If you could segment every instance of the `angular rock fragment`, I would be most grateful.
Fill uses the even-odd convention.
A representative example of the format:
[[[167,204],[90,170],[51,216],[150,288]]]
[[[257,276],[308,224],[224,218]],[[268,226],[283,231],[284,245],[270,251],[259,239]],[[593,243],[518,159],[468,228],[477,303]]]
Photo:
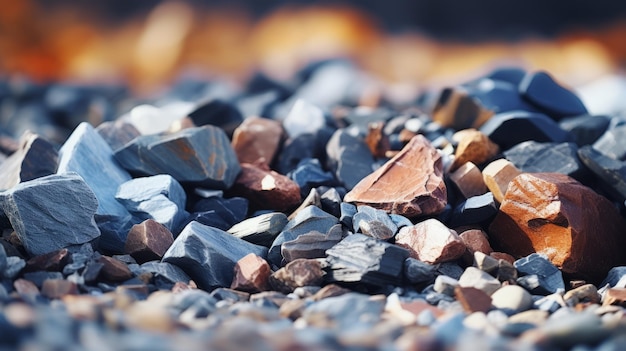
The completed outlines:
[[[410,256],[421,261],[432,264],[456,260],[464,254],[466,247],[460,239],[456,232],[448,228],[436,219],[429,219],[412,226],[402,228],[396,236],[396,244],[409,250]]]
[[[586,114],[587,110],[582,102],[574,93],[560,85],[547,73],[542,71],[527,73],[519,84],[519,90],[521,95],[530,102],[556,119],[569,116],[574,116]]]
[[[194,125],[199,126],[209,125],[218,127],[225,131],[227,135],[232,136],[234,131],[243,121],[243,117],[240,111],[234,106],[228,102],[218,99],[214,99],[212,100],[201,104],[188,114]]]
[[[19,183],[54,174],[56,170],[58,161],[58,154],[54,146],[44,139],[37,135],[27,131],[21,137],[19,143],[19,149],[14,152],[5,160],[0,163],[0,190],[5,190],[11,188]]]
[[[338,192],[336,188],[331,188],[320,195],[320,204],[322,209],[326,212],[336,217],[341,217],[341,211],[342,197],[340,193]]]
[[[180,283],[189,284],[191,279],[189,277],[182,269],[175,265],[166,262],[150,261],[140,265],[140,271],[150,273],[153,277],[153,281],[158,288],[165,289],[171,289],[175,283]]]
[[[194,204],[192,215],[188,217],[185,225],[189,223],[191,220],[195,220],[203,224],[213,226],[225,230],[245,219],[248,212],[249,202],[246,198],[238,197],[224,198],[220,195],[201,199]]]
[[[325,273],[323,269],[322,261],[315,259],[300,259],[302,258],[289,262],[286,266],[279,269],[270,276],[269,281],[274,290],[280,291],[284,293],[289,293],[298,287],[307,286],[319,286],[322,284]]]
[[[0,194],[0,205],[10,221],[13,228],[29,255],[40,255],[72,245],[88,242],[100,236],[100,231],[96,225],[94,217],[98,207],[98,202],[93,192],[80,176],[74,173],[63,175],[52,175],[21,183],[11,189]],[[64,206],[58,206],[61,198]]]
[[[454,134],[458,137],[458,144],[455,151],[455,157],[450,170],[454,170],[467,162],[471,162],[475,164],[481,164],[488,161],[496,156],[499,151],[499,147],[494,143],[483,133],[475,129],[465,129]]]
[[[566,118],[559,121],[559,126],[564,130],[568,131],[572,136],[575,143],[580,147],[592,144],[602,136],[609,126],[610,122],[610,117],[599,115],[585,115]]]
[[[36,271],[62,271],[64,266],[68,260],[69,253],[68,249],[64,248],[59,250],[54,251],[44,254],[33,257],[26,262],[26,266],[25,271],[31,272]]]
[[[228,232],[234,236],[254,244],[269,247],[278,235],[284,228],[288,222],[287,216],[285,214],[277,212],[273,212],[249,218],[231,227]]]
[[[593,148],[603,154],[611,158],[622,161],[626,160],[626,146],[623,141],[626,136],[626,124],[622,123],[612,127],[609,127],[598,140],[593,143]]]
[[[403,150],[377,170],[362,180],[344,197],[344,201],[367,205],[384,210],[391,213],[401,214],[407,217],[436,214],[443,210],[447,202],[447,192],[442,176],[442,163],[440,155],[423,136],[419,135],[412,139]]]
[[[579,148],[573,143],[541,143],[533,141],[528,141],[519,144],[508,150],[503,153],[506,159],[522,172],[531,173],[560,173],[565,174],[582,182],[586,180],[588,176],[588,171],[581,162],[577,154]]]
[[[545,254],[551,262],[567,274],[591,281],[601,281],[610,268],[626,263],[626,255],[621,249],[626,243],[626,224],[609,200],[567,176],[555,173],[520,174],[511,183],[497,215],[489,228],[489,233],[493,247],[518,257],[526,256],[534,252]]]
[[[436,274],[435,266],[429,264],[411,257],[410,257],[405,260],[404,267],[404,276],[406,280],[410,283],[415,284],[429,284],[433,282],[435,278]]]
[[[115,121],[109,121],[102,123],[96,127],[96,130],[101,137],[107,142],[112,150],[116,150],[122,147],[135,138],[142,134],[136,129],[134,125],[123,120],[119,119]]]
[[[614,198],[621,200],[626,199],[626,162],[615,160],[597,151],[592,146],[584,146],[578,150],[578,154],[583,164],[589,168],[600,180],[601,182],[606,188],[612,190],[608,193]]]
[[[289,178],[267,168],[263,168],[252,164],[243,163],[241,166],[241,171],[230,191],[234,194],[240,196],[247,198],[254,207],[258,209],[272,209],[278,211],[287,211],[297,207],[301,200],[299,185]]]
[[[496,215],[498,211],[494,198],[491,192],[488,192],[482,195],[471,197],[461,203],[455,208],[449,221],[448,222],[451,227],[458,227],[466,225],[483,223],[488,221]]]
[[[332,173],[323,170],[318,159],[306,158],[298,163],[296,168],[287,174],[287,176],[297,183],[300,188],[302,197],[304,197],[310,193],[311,189],[321,186],[336,186],[340,185]]]
[[[462,304],[463,308],[467,313],[482,312],[487,313],[492,307],[492,298],[487,294],[481,290],[476,288],[470,287],[465,287],[457,286],[454,291],[455,298]]]
[[[227,189],[232,185],[240,171],[239,163],[228,138],[222,130],[213,126],[204,126],[195,128],[185,129],[176,133],[167,135],[146,135],[136,138],[121,149],[115,151],[115,157],[124,168],[131,172],[147,176],[161,174],[169,174],[179,182],[219,189]]]
[[[485,232],[479,229],[470,229],[462,232],[459,237],[464,244],[472,255],[477,251],[482,253],[488,255],[493,251],[489,243],[487,235]]]
[[[248,117],[235,129],[232,140],[232,146],[240,163],[254,163],[252,164],[262,163],[267,165],[271,164],[282,142],[284,132],[280,122],[265,118],[257,117]]]
[[[494,306],[509,315],[525,311],[531,308],[533,304],[533,300],[531,294],[527,292],[524,288],[514,285],[505,285],[491,295],[491,301]]]
[[[294,240],[284,242],[281,246],[281,254],[286,262],[290,262],[296,259],[304,258],[308,259],[317,258],[322,258],[326,257],[326,251],[343,239],[343,232],[340,225],[335,225],[329,230],[327,234],[314,231],[300,235]]]
[[[476,165],[471,162],[466,162],[449,175],[450,179],[460,192],[463,197],[468,198],[475,196],[481,195],[487,192],[487,188],[484,181],[483,176],[481,172]]]
[[[390,217],[385,211],[376,209],[370,206],[364,205],[358,207],[358,212],[352,216],[353,226],[353,231],[358,232],[360,231],[365,234],[370,235],[360,229],[364,225],[372,231],[377,230],[374,228],[378,228],[378,231],[391,233],[391,237],[396,234],[398,229],[396,225]],[[388,228],[387,232],[384,228]]]
[[[349,203],[343,202],[340,205],[340,218],[339,216],[340,221],[345,227],[349,228],[353,228],[353,217],[357,212],[357,207],[354,205]]]
[[[484,183],[492,194],[496,201],[501,203],[503,200],[511,180],[512,180],[522,172],[514,166],[511,162],[505,159],[500,159],[492,162],[484,168],[482,172]]]
[[[249,253],[253,253],[261,257],[265,257],[268,249],[244,241],[216,228],[209,227],[196,222],[192,222],[185,227],[165,254],[162,261],[176,265],[183,269],[198,285],[201,289],[210,290],[219,287],[227,287],[232,283],[234,267],[237,261]]]
[[[263,258],[251,253],[238,260],[234,268],[234,278],[229,288],[253,293],[269,290],[269,278],[272,273],[269,265]]]
[[[515,267],[518,271],[521,277],[518,279],[518,283],[526,288],[531,292],[543,294],[549,294],[564,290],[565,286],[561,272],[553,263],[549,261],[547,257],[540,254],[534,253],[515,261]]]
[[[446,88],[441,93],[433,110],[433,120],[441,125],[445,127],[452,127],[458,130],[473,127],[477,127],[481,125],[493,115],[494,112],[484,107],[476,100],[468,95],[465,90],[453,88]]]
[[[335,132],[326,145],[326,153],[328,157],[328,166],[334,173],[336,177],[346,189],[350,190],[354,188],[360,181],[373,172],[374,159],[372,154],[367,145],[363,140],[351,135],[344,129],[340,129]]]
[[[372,155],[377,158],[381,158],[386,157],[387,152],[391,149],[388,135],[384,133],[385,123],[381,122],[373,122],[368,125],[368,133],[365,138],[365,142],[370,150]]]
[[[151,219],[148,219],[141,223],[133,226],[129,232],[127,238],[125,245],[125,252],[131,255],[138,263],[142,263],[153,260],[160,260],[171,245],[174,239],[172,233],[163,225]]]
[[[103,265],[100,271],[99,277],[107,281],[114,282],[121,282],[132,278],[133,274],[125,263],[115,258],[106,256],[101,256],[97,262]]]
[[[485,293],[490,296],[495,292],[501,287],[501,283],[497,279],[485,272],[477,268],[473,267],[467,267],[464,272],[459,279],[459,287],[472,287],[481,290]]]

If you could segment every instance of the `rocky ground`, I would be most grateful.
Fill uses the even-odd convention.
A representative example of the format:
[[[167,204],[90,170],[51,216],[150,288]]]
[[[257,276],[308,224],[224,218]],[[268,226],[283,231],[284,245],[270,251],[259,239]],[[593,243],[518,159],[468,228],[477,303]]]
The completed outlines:
[[[224,82],[181,82],[154,101],[133,100],[121,87],[88,87],[61,83],[41,86],[24,80],[6,80],[0,83],[2,134],[0,138],[0,226],[0,349],[45,350],[247,350],[618,350],[626,347],[626,227],[624,204],[626,197],[626,110],[619,98],[608,115],[593,114],[573,91],[558,83],[547,73],[505,67],[455,87],[426,92],[405,104],[377,91],[372,80],[345,62],[331,61],[306,67],[289,82],[278,82],[258,74],[239,90]],[[603,93],[597,91],[587,94],[603,102]]]

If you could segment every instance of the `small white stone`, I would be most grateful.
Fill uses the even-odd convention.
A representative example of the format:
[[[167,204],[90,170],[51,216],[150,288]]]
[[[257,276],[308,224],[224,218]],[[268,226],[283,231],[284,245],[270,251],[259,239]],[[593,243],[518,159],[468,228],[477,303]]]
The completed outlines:
[[[492,305],[497,308],[502,310],[506,313],[511,314],[527,310],[532,307],[533,303],[532,296],[522,287],[515,285],[508,285],[500,288],[491,295],[492,299]]]

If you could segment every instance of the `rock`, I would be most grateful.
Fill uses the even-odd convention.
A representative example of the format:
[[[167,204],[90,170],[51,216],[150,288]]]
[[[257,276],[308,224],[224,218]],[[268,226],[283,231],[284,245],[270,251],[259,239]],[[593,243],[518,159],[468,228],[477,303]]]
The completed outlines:
[[[555,121],[542,114],[523,111],[513,111],[504,113],[497,114],[480,127],[480,131],[486,135],[503,150],[507,150],[516,145],[524,141],[533,140],[539,142],[567,142],[571,138],[567,132],[561,129]]]
[[[459,131],[455,134],[458,139],[458,144],[455,151],[455,157],[451,167],[452,171],[468,162],[471,162],[475,164],[481,164],[486,162],[495,157],[499,151],[499,147],[489,139],[486,135],[479,131],[474,129],[467,129]]]
[[[492,307],[492,298],[481,290],[476,288],[470,287],[465,287],[457,286],[454,291],[455,298],[462,304],[463,308],[467,313],[482,312],[487,313]]]
[[[361,139],[351,135],[344,129],[340,129],[335,131],[326,146],[326,152],[328,159],[328,168],[332,170],[339,181],[346,189],[351,190],[363,179],[373,172],[374,158],[366,143]]]
[[[512,181],[507,192],[498,214],[492,222],[489,231],[492,245],[498,249],[518,257],[528,255],[534,252],[545,254],[551,262],[561,269],[564,273],[591,281],[601,281],[612,267],[622,264],[626,261],[626,256],[620,249],[626,239],[623,234],[626,230],[626,224],[609,201],[571,178],[561,174],[551,173],[536,173],[534,174],[521,174]],[[595,206],[586,206],[591,202]]]
[[[107,121],[100,124],[95,129],[101,137],[105,140],[112,150],[117,150],[135,138],[141,135],[141,134],[134,125],[121,119],[113,121]]]
[[[371,231],[376,230],[371,226],[377,226],[379,232],[382,234],[383,232],[390,237],[396,234],[398,229],[396,225],[385,211],[376,209],[370,206],[364,205],[358,207],[358,212],[352,216],[353,226],[353,231],[358,232],[360,231],[365,234],[370,235],[359,229],[364,225]],[[378,223],[373,225],[370,223]],[[383,228],[389,229],[387,231]]]
[[[122,166],[131,172],[143,175],[169,174],[179,182],[219,189],[227,189],[233,184],[240,171],[239,163],[228,138],[220,128],[210,126],[185,129],[177,133],[166,135],[146,135],[136,138],[131,142],[115,152],[115,157]],[[206,145],[212,146],[208,149]]]
[[[526,70],[516,67],[500,67],[495,69],[484,77],[491,79],[498,81],[506,82],[517,86],[522,80],[526,74]]]
[[[129,122],[143,135],[148,135],[160,133],[166,131],[172,123],[181,119],[188,113],[191,107],[186,103],[169,103],[171,104],[158,107],[148,104],[143,104],[133,107],[127,116]]]
[[[514,265],[507,260],[499,259],[498,262],[498,268],[497,272],[496,277],[499,281],[511,283],[516,281],[518,277],[518,272]]]
[[[283,126],[290,138],[295,138],[303,134],[314,134],[326,125],[326,120],[323,111],[315,105],[303,99],[296,100],[283,121]]]
[[[314,321],[321,321],[325,320],[331,325],[347,333],[352,330],[371,330],[373,326],[381,320],[385,306],[385,299],[378,296],[373,296],[351,292],[339,296],[329,297],[318,301],[310,305],[304,310],[302,318],[306,321],[309,321],[308,325],[315,325]]]
[[[234,278],[229,288],[253,293],[270,290],[269,278],[272,273],[269,265],[263,258],[251,253],[238,260],[234,268]]]
[[[122,282],[131,279],[133,276],[133,274],[125,263],[115,258],[110,257],[106,256],[101,256],[98,261],[100,263],[103,265],[100,271],[99,277],[107,281],[114,282]]]
[[[620,118],[615,126],[610,126],[602,135],[598,140],[593,143],[593,148],[603,154],[613,159],[625,161],[626,159],[626,146],[623,145],[623,141],[626,136],[626,126]]]
[[[470,229],[462,232],[459,237],[466,247],[467,249],[473,256],[475,252],[480,252],[486,255],[488,255],[493,251],[489,243],[487,235],[485,232],[479,229]]]
[[[408,250],[361,234],[354,234],[348,236],[330,249],[326,251],[328,265],[328,279],[333,282],[356,283],[378,286],[384,286],[388,284],[400,284],[402,277],[404,262],[409,256]]]
[[[517,168],[522,172],[529,173],[543,173],[548,172],[565,174],[582,182],[586,180],[588,176],[588,171],[581,162],[577,155],[578,147],[573,143],[540,143],[533,141],[528,141],[519,144],[504,152],[504,156]]]
[[[280,291],[284,293],[291,293],[296,287],[311,286],[321,286],[325,273],[321,261],[317,259],[303,259],[299,258],[292,261],[275,272],[270,275],[269,282],[274,290]]]
[[[525,311],[531,308],[533,304],[532,296],[522,287],[514,285],[506,285],[497,290],[491,296],[492,305],[510,315]]]
[[[519,92],[524,98],[556,119],[569,116],[574,116],[586,114],[587,110],[582,102],[574,93],[560,85],[547,73],[542,71],[527,73],[519,84]]]
[[[499,267],[499,260],[487,255],[480,251],[474,251],[473,254],[474,261],[473,262],[474,267],[475,267],[494,276],[496,275]]]
[[[119,185],[131,179],[130,175],[118,164],[109,145],[88,123],[81,123],[74,131],[59,150],[59,162],[57,174],[61,174],[69,172],[75,172],[83,178],[85,182],[92,190],[97,198],[98,206],[95,219],[102,234],[98,244],[101,249],[116,252],[122,252],[127,233],[131,226],[131,216],[125,208],[115,198]]]
[[[605,293],[602,303],[603,306],[613,305],[622,306],[622,307],[626,306],[626,288],[609,288]]]
[[[541,294],[548,294],[560,291],[564,291],[565,287],[561,272],[554,264],[550,262],[546,256],[540,254],[534,253],[519,259],[514,264],[519,273],[522,277],[518,279],[518,283],[528,289],[529,291]],[[533,276],[530,280],[524,276]]]
[[[241,166],[241,172],[235,181],[230,191],[232,194],[244,197],[248,199],[253,207],[259,209],[269,209],[279,211],[285,211],[292,210],[300,204],[301,199],[299,186],[289,178],[274,171],[250,164],[244,163]]]
[[[357,212],[357,207],[354,205],[349,203],[343,202],[340,205],[340,218],[339,216],[340,221],[345,227],[349,228],[353,228],[353,217]]]
[[[496,113],[500,113],[518,110],[533,111],[538,110],[533,105],[526,101],[519,95],[517,83],[511,83],[507,81],[498,80],[486,78],[481,78],[471,83],[464,85],[471,97],[478,101],[483,107]]]
[[[26,266],[25,271],[29,272],[38,271],[62,271],[68,260],[69,252],[67,248],[54,251],[44,254],[32,257],[26,262]]]
[[[396,244],[409,250],[411,257],[427,263],[432,264],[455,260],[459,258],[464,254],[466,247],[460,239],[456,232],[448,228],[436,219],[428,219],[413,226],[402,228],[396,236]]]
[[[288,216],[288,220],[292,220],[303,210],[310,206],[314,206],[320,208],[322,208],[320,195],[316,188],[312,188],[309,193],[304,199],[298,207]]]
[[[295,138],[290,138],[286,140],[277,158],[275,167],[278,172],[282,174],[287,174],[299,168],[301,162],[307,162],[304,160],[315,159],[318,157],[323,146],[319,145],[317,135],[303,134]],[[334,180],[334,176],[328,172],[327,174]],[[324,173],[320,166],[319,172]],[[299,182],[299,186],[303,187]]]
[[[605,187],[612,191],[608,193],[619,200],[626,199],[626,162],[616,160],[602,154],[590,146],[584,146],[578,150],[578,155],[583,164],[589,168],[600,180]]]
[[[404,267],[404,274],[405,280],[412,284],[428,284],[432,283],[435,279],[436,271],[434,266],[416,259],[410,257],[405,260]]]
[[[212,196],[198,200],[193,207],[193,211],[202,213],[205,212],[212,212],[225,222],[230,227],[246,219],[248,211],[248,205],[249,201],[245,198],[239,197],[224,198],[220,196]]]
[[[150,261],[140,265],[140,271],[152,274],[155,285],[159,288],[164,289],[171,289],[174,284],[179,283],[189,284],[191,279],[189,277],[182,269],[175,265],[164,262]]]
[[[1,273],[2,271],[3,273],[7,266],[7,256],[6,251],[4,248],[4,246],[0,245],[0,278],[1,277],[4,275]]]
[[[568,131],[573,138],[574,142],[580,147],[592,144],[602,136],[609,126],[610,122],[610,117],[599,115],[588,115],[586,114],[578,116],[565,118],[559,121],[559,125],[563,130]]]
[[[188,214],[185,210],[186,202],[186,195],[184,190],[180,184],[172,177],[166,174],[161,174],[153,176],[136,178],[123,183],[119,186],[115,198],[132,214],[140,220],[152,219],[161,224],[171,231],[176,231],[183,221],[187,218]]]
[[[231,227],[228,232],[234,236],[254,244],[269,247],[275,239],[284,228],[288,222],[287,217],[285,214],[277,212],[273,212],[249,218]]]
[[[320,204],[322,209],[326,212],[334,216],[339,218],[341,215],[342,195],[338,192],[336,188],[331,188],[324,192],[320,197]]]
[[[456,88],[448,88],[443,89],[433,109],[433,120],[444,127],[451,127],[458,130],[473,127],[477,127],[481,125],[493,115],[494,112],[484,107],[476,100],[468,95],[466,91]]]
[[[485,293],[490,296],[499,289],[501,288],[501,283],[497,279],[485,272],[477,268],[473,267],[467,267],[464,272],[459,279],[459,287],[472,287],[481,290]]]
[[[575,306],[580,303],[586,303],[601,304],[601,297],[596,287],[592,284],[585,284],[583,285],[568,291],[564,294],[563,298],[568,306]]]
[[[448,175],[450,179],[464,198],[481,195],[487,192],[487,188],[484,181],[483,176],[481,172],[476,165],[470,162],[467,162]]]
[[[11,189],[0,194],[0,205],[10,221],[22,244],[30,255],[38,255],[61,249],[74,244],[81,244],[92,240],[100,236],[100,232],[94,220],[98,204],[95,195],[79,175],[70,173],[65,175],[52,175],[21,183]],[[58,205],[59,199],[63,199],[63,206]]]
[[[473,224],[478,224],[487,222],[498,213],[498,208],[496,204],[492,192],[488,192],[479,196],[473,196],[462,202],[455,208],[449,221],[448,222],[451,227],[458,227]]]
[[[282,142],[284,132],[280,123],[270,119],[258,117],[247,117],[234,131],[231,144],[235,152],[240,163],[262,163],[266,165],[271,164]]]
[[[28,295],[35,296],[40,294],[39,288],[32,282],[28,280],[19,278],[21,279],[18,279],[13,282],[13,286],[16,292],[21,295]],[[61,278],[62,280],[62,275]]]
[[[377,158],[381,158],[386,157],[386,153],[391,149],[389,138],[387,134],[385,134],[384,130],[386,126],[384,122],[374,122],[368,124],[368,132],[364,140],[370,150],[372,155]]]
[[[419,135],[412,139],[399,153],[377,170],[365,178],[344,196],[344,201],[367,205],[384,210],[391,213],[401,214],[407,217],[425,216],[441,212],[447,203],[447,192],[442,176],[442,163],[440,155],[423,136]]]
[[[610,269],[606,276],[599,286],[603,287],[607,285],[610,287],[626,288],[626,266],[617,266],[619,267],[614,267]]]
[[[43,283],[41,294],[46,297],[50,299],[59,299],[66,295],[76,295],[79,293],[78,288],[76,284],[70,281],[61,279],[46,279]]]
[[[337,186],[339,184],[332,173],[324,171],[321,166],[318,159],[305,158],[298,163],[296,168],[287,174],[293,181],[297,183],[300,188],[302,197],[304,197],[310,193],[311,189],[321,186]]]
[[[281,254],[285,261],[286,262],[290,262],[296,259],[307,258],[305,259],[322,258],[326,258],[326,251],[343,239],[343,232],[340,225],[335,225],[329,230],[327,234],[314,231],[300,235],[293,240],[284,242],[281,246]]]
[[[19,183],[54,174],[56,170],[58,161],[58,154],[54,146],[47,141],[36,134],[26,131],[21,137],[19,143],[19,149],[14,152],[5,160],[0,163],[0,190],[6,190],[11,188]]]
[[[265,257],[268,249],[244,241],[216,228],[209,227],[196,222],[190,222],[183,230],[175,240],[163,257],[162,262],[170,263],[179,266],[196,282],[201,289],[211,290],[217,287],[227,287],[232,283],[234,267],[237,261],[249,253],[253,253],[261,257]]]
[[[228,136],[232,136],[234,131],[243,121],[243,117],[240,111],[234,106],[228,102],[218,99],[213,99],[207,102],[201,103],[188,113],[194,125],[199,126],[211,125],[221,128]]]
[[[133,226],[129,232],[127,238],[125,245],[125,252],[129,254],[136,259],[138,263],[142,263],[154,260],[160,260],[171,245],[174,239],[172,233],[163,225],[151,219],[148,219],[141,223]]]
[[[436,277],[433,286],[433,290],[438,293],[443,294],[450,296],[454,296],[455,290],[458,285],[458,280],[448,276],[444,275],[440,275]]]
[[[492,162],[484,168],[482,172],[484,183],[492,194],[497,202],[502,203],[510,182],[522,172],[514,166],[511,162],[505,159],[499,159]]]

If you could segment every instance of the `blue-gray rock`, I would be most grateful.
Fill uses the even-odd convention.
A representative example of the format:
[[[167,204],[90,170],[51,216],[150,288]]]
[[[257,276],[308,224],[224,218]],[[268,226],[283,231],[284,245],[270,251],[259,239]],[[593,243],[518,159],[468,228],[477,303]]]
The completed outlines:
[[[102,123],[96,127],[96,130],[101,137],[108,143],[112,150],[116,150],[122,147],[135,138],[141,135],[141,134],[134,125],[121,119],[114,121],[109,121]]]
[[[524,98],[556,119],[569,116],[574,116],[586,114],[587,110],[582,101],[571,91],[558,84],[548,73],[541,71],[531,73],[527,73],[519,84],[519,92]]]
[[[99,247],[106,251],[123,252],[126,236],[132,224],[130,213],[114,198],[119,185],[131,179],[130,175],[117,163],[113,156],[113,152],[107,143],[94,129],[90,124],[84,122],[79,125],[59,150],[59,163],[57,174],[72,172],[78,173],[95,194],[98,202],[98,206],[95,218],[102,235],[99,241]]]
[[[202,103],[191,112],[188,115],[196,126],[201,126],[210,125],[218,127],[225,131],[231,137],[234,131],[243,121],[243,116],[237,107],[224,100],[218,99],[214,99],[205,103]]]
[[[73,173],[64,175],[52,175],[21,183],[9,190],[0,194],[0,205],[7,216],[26,250],[31,255],[39,255],[60,249],[71,245],[84,243],[92,240],[100,236],[100,231],[95,223],[94,216],[98,207],[98,202],[93,192],[79,175]]]
[[[7,256],[4,246],[0,245],[0,277],[2,277],[2,273],[5,269],[7,265]]]
[[[279,173],[287,175],[296,169],[303,160],[310,159],[314,159],[320,156],[318,141],[316,135],[308,134],[302,134],[300,136],[286,140],[280,152],[277,156],[275,168]],[[302,184],[292,177],[291,177],[302,188]],[[331,178],[334,178],[331,173]]]
[[[288,220],[285,214],[278,212],[272,212],[249,218],[234,225],[227,231],[234,236],[254,244],[270,247],[276,238],[283,230],[289,221]]]
[[[14,152],[5,160],[0,163],[0,190],[7,190],[21,182],[28,181],[55,173],[58,161],[58,154],[54,146],[47,141],[36,134],[27,131],[21,137],[19,143],[19,148]]]
[[[287,115],[283,121],[283,126],[290,138],[295,138],[304,134],[315,134],[326,125],[326,119],[322,110],[314,104],[302,99],[298,99],[293,104]]]
[[[230,226],[237,224],[245,219],[248,212],[249,201],[245,198],[241,197],[224,198],[220,196],[214,196],[198,200],[193,207],[193,212],[199,212],[214,211],[226,222],[230,224]]]
[[[493,79],[493,80],[506,82],[512,84],[516,86],[520,83],[525,76],[526,75],[526,71],[520,68],[516,67],[502,67],[494,70],[485,76],[485,78]]]
[[[413,225],[413,223],[407,218],[401,215],[397,214],[389,214],[389,217],[394,223],[398,229],[398,230],[403,227]]]
[[[201,289],[210,290],[219,287],[229,287],[233,278],[234,267],[237,261],[251,252],[265,258],[267,254],[267,248],[249,243],[221,230],[195,222],[191,222],[182,231],[163,257],[162,262],[170,263],[179,267],[193,279]]]
[[[337,218],[327,213],[315,206],[309,206],[298,212],[294,219],[290,220],[279,235],[275,239],[272,244],[267,255],[269,264],[278,267],[283,266],[283,258],[281,254],[281,247],[284,242],[294,240],[299,236],[313,231],[317,231],[323,233],[327,233],[333,226],[339,222]]]
[[[448,223],[450,227],[458,227],[471,224],[478,224],[487,222],[497,214],[498,208],[491,192],[484,193],[486,194],[471,197],[460,203],[454,210]]]
[[[404,276],[407,282],[414,284],[429,284],[433,283],[436,276],[436,267],[427,263],[423,262],[411,257],[410,257],[405,260],[404,265]]]
[[[439,275],[435,278],[433,286],[433,290],[438,293],[453,297],[455,294],[455,288],[460,285],[458,280],[445,275]]]
[[[2,274],[3,277],[11,280],[15,279],[26,266],[26,261],[18,256],[10,256],[6,258],[6,266]]]
[[[373,208],[372,206],[362,205],[357,207],[358,212],[354,214],[352,219],[353,223],[353,228],[352,228],[355,233],[360,231],[361,223],[362,221],[367,222],[376,221],[381,223],[388,228],[391,232],[392,236],[396,234],[398,230],[398,228],[387,212],[383,210]]]
[[[612,288],[626,288],[626,266],[618,266],[612,268],[607,274],[606,278],[603,280],[599,286],[600,288],[608,285]]]
[[[571,137],[567,132],[560,128],[555,121],[543,114],[524,111],[513,111],[504,113],[497,114],[492,117],[480,127],[480,131],[487,136],[503,150],[507,150],[516,145],[524,141],[533,140],[539,142],[565,142],[570,141]]]
[[[318,159],[312,158],[305,158],[300,161],[295,169],[287,174],[287,176],[297,183],[300,188],[301,196],[304,198],[310,193],[311,189],[321,186],[337,186],[339,184],[332,173],[323,170]]]
[[[508,82],[485,78],[472,83],[468,88],[469,95],[479,101],[481,105],[495,113],[502,113],[517,110],[534,111],[538,110],[520,96],[517,85]]]
[[[342,198],[336,188],[331,188],[326,191],[320,196],[320,200],[321,208],[326,212],[334,216],[339,218],[341,214],[341,210],[340,207],[342,202]]]
[[[520,276],[518,279],[518,283],[534,294],[541,294],[545,295],[557,292],[558,290],[564,291],[565,287],[561,271],[555,266],[544,256],[538,253],[534,253],[515,261],[514,265]],[[538,286],[534,286],[533,282],[534,278],[530,279],[523,276],[530,276],[536,274]]]
[[[185,211],[186,201],[186,195],[184,190],[180,184],[172,177],[166,174],[137,178],[128,181],[120,185],[115,196],[117,200],[125,206],[125,208],[137,218],[139,222],[148,219],[152,219],[168,228],[171,232],[176,230],[189,214]]]
[[[583,164],[589,168],[599,179],[601,183],[608,189],[611,189],[610,196],[618,200],[622,200],[626,199],[626,162],[613,159],[599,152],[590,146],[584,146],[578,150],[578,155]]]
[[[60,272],[37,271],[36,271],[23,274],[23,278],[35,284],[39,288],[41,289],[43,282],[47,279],[64,279],[63,274]]]
[[[623,142],[626,138],[626,123],[624,123],[620,120],[618,125],[611,127],[603,133],[603,134],[598,140],[593,143],[593,148],[607,156],[616,160],[626,160],[626,143]]]
[[[171,289],[171,288],[175,283],[180,282],[187,284],[190,282],[190,278],[182,269],[175,265],[165,262],[151,261],[142,264],[139,269],[143,272],[147,272],[152,274],[155,285],[159,288]]]
[[[326,145],[326,149],[328,168],[334,171],[336,177],[347,190],[350,190],[364,178],[373,172],[374,159],[368,146],[363,140],[349,134],[344,129],[340,129],[335,132]]]
[[[144,175],[169,174],[179,182],[219,189],[228,189],[234,182],[241,169],[235,153],[226,134],[220,128],[208,125],[201,127],[185,129],[173,134],[155,135],[146,135],[136,138],[125,146],[115,152],[115,157],[124,168],[133,173]]]
[[[344,226],[348,228],[353,229],[353,217],[357,212],[357,207],[354,205],[350,203],[342,202],[340,205],[340,218],[339,216],[340,221]]]
[[[347,332],[354,329],[364,332],[370,329],[381,320],[385,305],[386,299],[375,296],[373,296],[351,292],[339,296],[326,298],[312,304],[305,308],[302,318],[306,319],[311,318],[325,318],[343,332]]]
[[[296,239],[284,242],[281,246],[281,255],[287,263],[300,258],[309,259],[326,257],[326,251],[335,245],[343,239],[344,235],[340,224],[336,224],[326,233],[321,233],[317,231],[313,231],[300,235]]]
[[[464,272],[464,268],[458,264],[454,262],[443,262],[435,265],[437,274],[440,275],[445,275],[458,280]]]
[[[610,122],[610,118],[602,115],[583,115],[579,116],[565,118],[559,121],[560,128],[570,133],[575,143],[579,146],[589,145],[592,144],[602,136],[609,126]]]
[[[202,224],[217,228],[223,230],[228,230],[231,226],[231,224],[225,221],[219,213],[214,210],[211,210],[203,212],[194,212],[188,215],[181,225],[172,232],[176,233],[180,232],[187,225],[191,222],[194,221],[198,222]]]
[[[331,281],[345,283],[357,283],[376,286],[398,285],[402,283],[404,262],[409,256],[409,251],[398,246],[360,234],[354,234],[348,236],[326,252],[329,265],[327,278]]]
[[[565,143],[542,143],[534,141],[526,141],[511,148],[503,153],[506,159],[513,163],[517,168],[523,172],[532,173],[541,173],[545,172],[565,174],[582,182],[589,176],[589,172],[580,160],[577,153],[578,149],[577,145],[571,142]]]

